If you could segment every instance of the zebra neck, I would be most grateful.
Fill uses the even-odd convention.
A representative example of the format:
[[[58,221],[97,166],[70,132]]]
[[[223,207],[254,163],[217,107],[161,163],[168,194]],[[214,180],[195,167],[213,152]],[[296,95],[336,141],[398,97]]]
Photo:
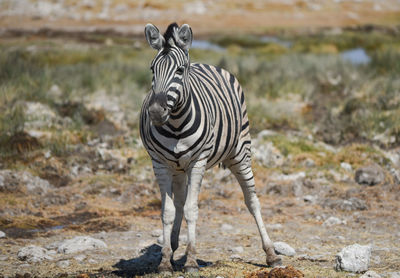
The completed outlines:
[[[186,74],[183,78],[183,87],[182,85],[181,90],[178,94],[175,107],[171,112],[171,117],[174,118],[179,118],[182,114],[183,111],[187,109],[190,104],[191,100],[192,102],[190,91],[190,80],[188,74]]]

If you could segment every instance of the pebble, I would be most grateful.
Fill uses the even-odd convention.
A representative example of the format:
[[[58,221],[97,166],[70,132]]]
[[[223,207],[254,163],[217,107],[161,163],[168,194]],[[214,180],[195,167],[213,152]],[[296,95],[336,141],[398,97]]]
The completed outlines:
[[[372,249],[370,245],[364,245],[354,244],[343,248],[336,256],[335,270],[340,271],[340,270],[358,273],[363,272],[368,270],[370,259],[371,253],[371,249]]]
[[[291,247],[291,246],[284,242],[275,242],[274,244],[274,248],[277,253],[277,254],[281,254],[287,256],[292,256],[296,255],[296,253],[295,249]]]
[[[350,164],[346,162],[342,162],[340,165],[342,169],[343,169],[350,172],[353,170],[351,165]]]
[[[62,260],[57,262],[57,266],[61,268],[66,268],[70,265],[70,261],[68,260]]]
[[[241,256],[237,254],[234,254],[230,256],[230,259],[233,260],[240,260],[241,258]]]
[[[88,236],[77,236],[77,237],[67,240],[66,240],[59,245],[58,250],[57,248],[58,253],[62,253],[69,254],[84,251],[86,250],[97,249],[107,248],[107,245],[101,240],[96,239]]]
[[[6,237],[6,234],[2,231],[0,231],[0,238],[2,238]]]
[[[365,272],[362,276],[359,277],[362,278],[380,278],[382,277],[375,272],[373,271],[369,271]]]
[[[240,246],[236,246],[238,247],[228,248],[228,250],[233,252],[236,253],[242,253],[244,250],[244,248]]]
[[[152,231],[151,234],[152,237],[158,237],[162,236],[163,232],[161,229],[156,229]]]
[[[313,204],[316,203],[318,197],[316,196],[309,195],[305,195],[303,198],[304,202]]]
[[[328,227],[336,225],[345,224],[346,224],[346,221],[343,221],[336,217],[330,216],[332,217],[330,217],[324,221],[323,226],[327,226]]]

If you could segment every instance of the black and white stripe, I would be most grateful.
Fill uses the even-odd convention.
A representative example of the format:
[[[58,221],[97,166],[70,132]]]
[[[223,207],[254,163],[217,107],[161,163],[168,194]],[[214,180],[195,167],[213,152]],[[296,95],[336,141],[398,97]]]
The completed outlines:
[[[264,249],[267,254],[267,263],[273,264],[279,261],[273,250],[272,244],[266,232],[261,216],[259,203],[256,195],[253,173],[251,168],[249,124],[243,90],[235,77],[225,70],[206,64],[190,63],[188,51],[192,40],[192,31],[188,25],[179,26],[171,23],[163,37],[155,26],[148,24],[145,29],[146,39],[158,52],[151,64],[153,74],[152,87],[143,104],[140,119],[140,132],[143,143],[151,158],[162,196],[162,218],[164,226],[164,235],[163,258],[159,269],[169,268],[170,246],[174,252],[178,245],[178,238],[183,212],[188,223],[188,259],[186,266],[192,268],[197,266],[194,256],[195,233],[194,231],[197,218],[197,197],[204,171],[220,163],[229,168],[239,181],[245,197],[245,202],[255,219],[261,235]]]

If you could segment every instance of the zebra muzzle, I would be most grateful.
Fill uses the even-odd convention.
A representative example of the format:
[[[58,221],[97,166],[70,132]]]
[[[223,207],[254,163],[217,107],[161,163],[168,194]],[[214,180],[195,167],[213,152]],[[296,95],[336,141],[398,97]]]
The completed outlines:
[[[152,104],[151,104],[148,109],[149,114],[152,124],[156,126],[160,126],[164,124],[168,121],[169,117],[169,109],[166,107],[162,106],[156,102]]]

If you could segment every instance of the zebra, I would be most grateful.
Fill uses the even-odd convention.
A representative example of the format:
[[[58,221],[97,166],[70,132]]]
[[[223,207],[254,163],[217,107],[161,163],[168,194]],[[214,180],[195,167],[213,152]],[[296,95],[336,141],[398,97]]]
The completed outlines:
[[[203,176],[206,170],[218,164],[230,169],[238,181],[242,189],[247,207],[255,219],[262,241],[262,246],[266,254],[266,262],[269,267],[281,264],[281,259],[275,252],[262,219],[259,202],[255,190],[255,183],[251,166],[251,158],[249,124],[243,91],[237,79],[226,70],[206,64],[190,62],[189,51],[194,37],[191,28],[187,23],[180,26],[175,23],[169,25],[165,33],[161,35],[157,27],[151,24],[145,25],[145,37],[150,46],[158,51],[151,63],[152,78],[151,89],[145,98],[142,106],[140,118],[140,137],[151,159],[154,173],[160,189],[162,203],[161,212],[163,232],[162,258],[157,271],[173,271],[173,254],[179,245],[179,235],[183,215],[187,223],[188,240],[184,270],[189,272],[198,270],[195,247],[196,237],[195,229],[198,216],[198,197]]]

